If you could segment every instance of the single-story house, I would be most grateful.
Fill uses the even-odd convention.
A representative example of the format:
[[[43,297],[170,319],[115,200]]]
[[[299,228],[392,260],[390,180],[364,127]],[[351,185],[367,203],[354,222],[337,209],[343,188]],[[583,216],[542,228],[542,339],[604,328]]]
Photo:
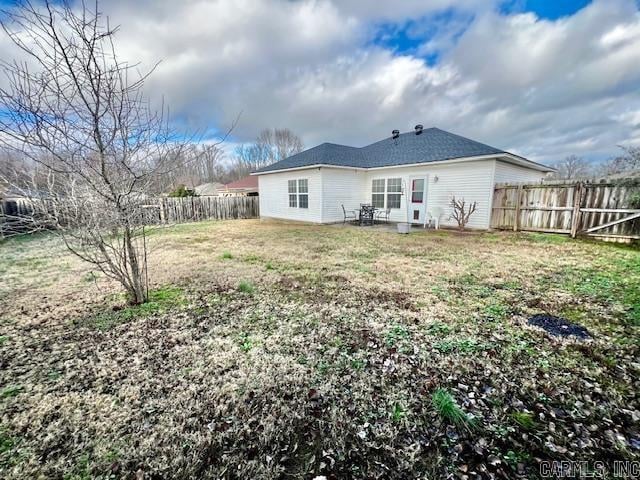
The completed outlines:
[[[220,192],[221,196],[257,196],[259,191],[258,177],[256,176],[249,175],[233,182],[226,184]]]
[[[538,182],[554,169],[519,156],[437,128],[424,129],[418,124],[414,131],[401,134],[395,129],[392,136],[361,148],[328,143],[324,143],[254,172],[259,180],[261,217],[321,223],[332,223],[344,221],[342,206],[347,210],[358,210],[361,204],[370,204],[390,212],[389,221],[422,224],[430,213],[441,211],[441,225],[454,226],[456,222],[449,218],[451,197],[477,203],[477,211],[470,217],[469,228],[489,229],[494,184],[509,182]]]

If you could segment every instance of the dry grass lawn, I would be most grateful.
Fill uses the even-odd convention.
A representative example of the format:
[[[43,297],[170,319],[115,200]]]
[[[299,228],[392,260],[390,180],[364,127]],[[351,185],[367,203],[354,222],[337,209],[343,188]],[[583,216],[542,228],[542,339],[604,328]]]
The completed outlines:
[[[0,243],[0,478],[240,478],[245,479],[302,478],[538,478],[540,462],[552,460],[601,461],[609,471],[614,461],[640,459],[639,402],[640,250],[541,234],[416,232],[406,237],[380,230],[267,223],[250,220],[180,225],[151,232],[152,301],[138,308],[125,305],[118,287],[68,254],[56,238],[47,234]],[[586,326],[593,340],[559,339],[527,324],[528,316],[547,312]]]

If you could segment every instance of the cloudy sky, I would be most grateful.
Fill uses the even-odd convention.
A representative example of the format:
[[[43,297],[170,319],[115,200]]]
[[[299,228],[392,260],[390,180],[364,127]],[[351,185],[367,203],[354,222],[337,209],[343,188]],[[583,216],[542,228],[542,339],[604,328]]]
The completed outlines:
[[[249,141],[264,127],[287,127],[301,135],[307,148],[326,141],[361,146],[389,135],[392,129],[411,130],[416,123],[443,128],[548,163],[573,153],[600,160],[616,153],[618,144],[640,144],[640,6],[637,0],[401,0],[302,0],[298,1],[252,0],[102,0],[101,7],[112,23],[121,24],[117,42],[123,58],[149,65],[161,61],[147,88],[153,98],[164,97],[176,122],[188,129],[224,130],[241,111],[240,121],[233,133],[233,142]]]

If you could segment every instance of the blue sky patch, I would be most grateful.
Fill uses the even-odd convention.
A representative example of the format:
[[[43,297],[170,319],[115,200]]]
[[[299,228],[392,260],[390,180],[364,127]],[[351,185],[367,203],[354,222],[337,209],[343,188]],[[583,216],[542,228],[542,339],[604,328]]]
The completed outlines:
[[[504,3],[501,8],[501,12],[507,14],[512,13],[531,12],[535,13],[538,17],[551,20],[555,20],[559,18],[572,15],[589,4],[592,0],[511,0]]]

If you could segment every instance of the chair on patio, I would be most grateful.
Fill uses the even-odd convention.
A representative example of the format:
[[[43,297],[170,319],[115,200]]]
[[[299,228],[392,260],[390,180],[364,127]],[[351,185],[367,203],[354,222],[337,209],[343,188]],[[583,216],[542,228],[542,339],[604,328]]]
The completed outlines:
[[[361,204],[359,215],[359,225],[362,226],[367,226],[365,225],[373,226],[375,219],[375,214],[376,208],[369,204]]]
[[[381,209],[376,212],[375,217],[376,221],[379,222],[383,219],[387,224],[389,221],[391,211],[390,207],[386,209]]]
[[[357,214],[355,210],[346,210],[344,206],[344,204],[342,204],[343,216],[344,216],[343,225],[347,220],[351,220],[356,221],[358,217],[357,218]]]
[[[428,214],[429,218],[429,223],[434,222],[434,227],[435,229],[439,229],[440,221],[441,218],[444,213],[444,210],[440,207],[433,207],[433,208],[429,210]],[[426,223],[425,221],[424,227],[426,227]]]

